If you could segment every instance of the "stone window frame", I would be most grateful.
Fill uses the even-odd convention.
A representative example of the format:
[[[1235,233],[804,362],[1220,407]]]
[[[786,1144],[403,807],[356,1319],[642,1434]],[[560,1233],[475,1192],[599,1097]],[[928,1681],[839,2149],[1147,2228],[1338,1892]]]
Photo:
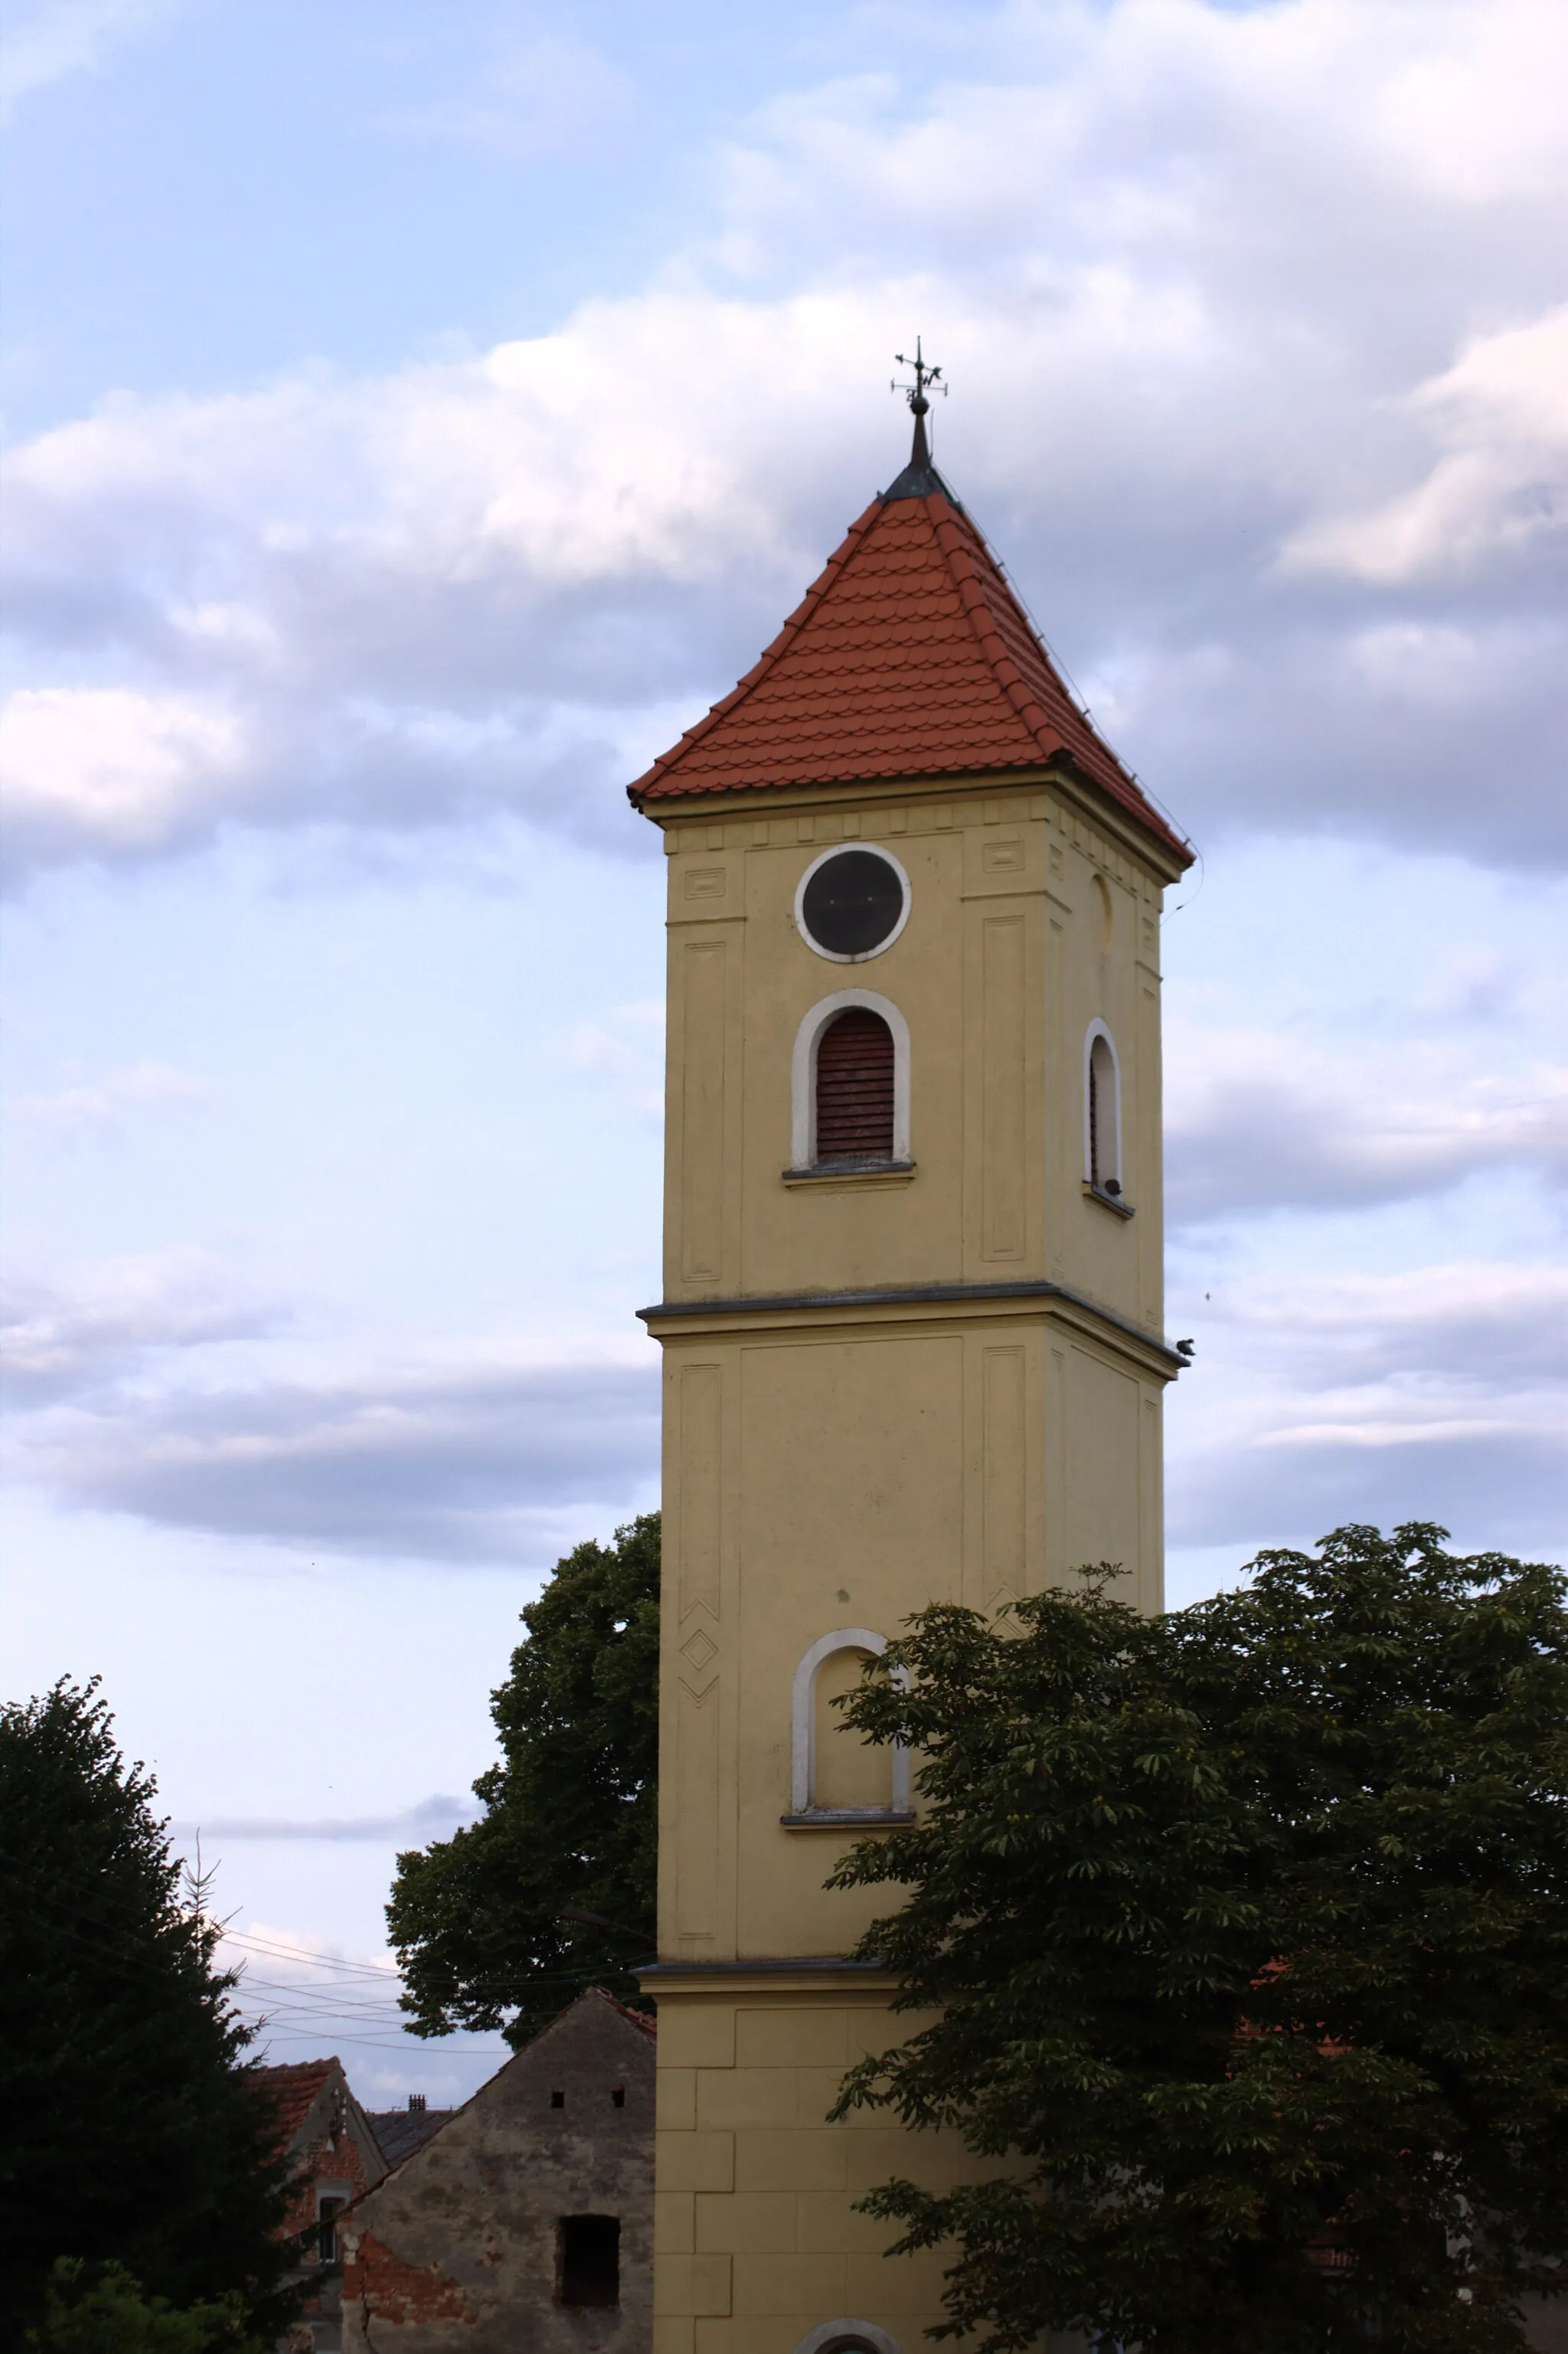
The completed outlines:
[[[339,2217],[355,2197],[355,2187],[347,2178],[324,2177],[317,2179],[313,2186],[313,2211],[311,2232],[314,2244],[313,2261],[323,2265],[340,2262]],[[331,2232],[331,2253],[324,2243]],[[332,2202],[324,2211],[323,2202]]]
[[[839,2349],[861,2347],[870,2349],[870,2354],[902,2354],[897,2342],[885,2330],[874,2323],[847,2317],[824,2323],[811,2329],[798,2343],[793,2354],[839,2354]]]
[[[901,936],[908,922],[913,896],[909,874],[900,860],[885,844],[855,837],[833,843],[811,860],[801,875],[796,891],[793,908],[794,921],[799,936],[812,953],[832,963],[857,964],[871,960],[890,949]],[[881,859],[894,870],[900,882],[903,896],[900,916],[885,938],[869,949],[851,952],[836,951],[824,947],[810,934],[804,914],[805,893],[813,876],[828,861],[852,852],[864,852]]]
[[[876,1631],[863,1628],[841,1628],[821,1637],[806,1650],[795,1670],[791,1686],[790,1811],[784,1820],[792,1825],[873,1823],[913,1819],[910,1803],[910,1763],[908,1748],[899,1742],[892,1744],[890,1803],[877,1808],[824,1808],[815,1803],[816,1765],[816,1688],[821,1669],[829,1659],[849,1650],[880,1657],[887,1649],[887,1638]],[[906,1690],[910,1681],[907,1669],[895,1667],[892,1679]]]
[[[1097,1194],[1108,1194],[1107,1178],[1114,1181],[1113,1200],[1119,1196],[1122,1185],[1123,1145],[1122,1089],[1119,1058],[1113,1034],[1105,1020],[1096,1016],[1086,1032],[1083,1056],[1083,1126],[1084,1182]],[[1104,1114],[1097,1105],[1092,1115],[1092,1070],[1095,1045],[1102,1040],[1108,1055],[1111,1075],[1112,1166],[1107,1170],[1097,1167],[1096,1131]],[[1103,1150],[1098,1157],[1102,1164],[1106,1159]]]
[[[873,1012],[887,1023],[894,1043],[894,1108],[891,1167],[909,1166],[911,1162],[910,1037],[908,1023],[894,1002],[877,992],[852,988],[833,992],[812,1005],[797,1029],[791,1065],[791,1172],[803,1173],[816,1167],[817,1057],[821,1036],[838,1014],[853,1008]]]

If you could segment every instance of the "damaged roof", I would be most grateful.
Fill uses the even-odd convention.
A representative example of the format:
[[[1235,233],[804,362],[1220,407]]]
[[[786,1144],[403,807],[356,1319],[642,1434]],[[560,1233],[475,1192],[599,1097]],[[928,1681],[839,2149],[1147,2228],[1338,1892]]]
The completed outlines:
[[[254,2067],[251,2072],[277,2103],[284,2147],[291,2146],[306,2120],[319,2094],[334,2073],[342,2074],[341,2062],[334,2057],[316,2061]]]

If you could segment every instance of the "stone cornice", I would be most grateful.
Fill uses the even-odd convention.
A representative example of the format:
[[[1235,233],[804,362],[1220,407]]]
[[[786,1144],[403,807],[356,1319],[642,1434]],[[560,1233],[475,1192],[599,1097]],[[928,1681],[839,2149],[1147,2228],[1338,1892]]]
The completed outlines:
[[[633,1971],[641,1985],[658,1999],[678,1995],[754,1994],[852,1992],[883,1999],[898,1983],[883,1965],[842,1956],[764,1958],[705,1962],[653,1962]]]
[[[1173,1378],[1189,1362],[1162,1340],[1114,1311],[1058,1283],[1042,1278],[979,1283],[942,1283],[841,1291],[661,1302],[635,1311],[654,1337],[673,1338],[684,1333],[814,1326],[843,1321],[863,1326],[867,1310],[879,1311],[890,1321],[905,1322],[1000,1313],[1049,1313],[1129,1355],[1163,1378]]]

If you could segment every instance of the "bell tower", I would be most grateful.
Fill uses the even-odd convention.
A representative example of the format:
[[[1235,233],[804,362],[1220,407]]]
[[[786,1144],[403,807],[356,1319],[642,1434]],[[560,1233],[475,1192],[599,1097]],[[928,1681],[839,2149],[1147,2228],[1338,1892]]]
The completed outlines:
[[[890,2231],[853,2211],[855,2199],[894,2172],[951,2181],[969,2161],[964,2150],[867,2122],[824,2122],[846,2066],[909,2030],[886,2017],[887,1980],[847,1957],[878,1904],[821,1884],[852,1840],[909,1816],[908,1761],[857,1744],[831,1704],[916,1608],[938,1596],[990,1612],[1094,1559],[1122,1562],[1140,1607],[1161,1606],[1161,1393],[1182,1362],[1162,1338],[1159,908],[1192,855],[1076,707],[984,539],[929,461],[921,359],[911,463],[864,512],[756,667],[630,790],[668,853],[668,1054],[663,1299],[641,1313],[663,1348],[664,1405],[660,1958],[646,1978],[660,2017],[656,2354],[912,2354],[940,2313],[940,2265],[881,2255]]]

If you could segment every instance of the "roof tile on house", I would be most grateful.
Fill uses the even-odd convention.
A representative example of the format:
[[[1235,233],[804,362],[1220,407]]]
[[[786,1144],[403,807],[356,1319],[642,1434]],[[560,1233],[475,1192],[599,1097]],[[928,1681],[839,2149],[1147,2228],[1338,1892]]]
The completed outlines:
[[[620,2001],[602,1987],[593,1986],[585,1990],[588,1995],[597,1998],[616,2011],[630,2024],[656,2041],[658,2030],[656,2018],[648,2012],[635,2009]]]
[[[1193,855],[1076,706],[984,539],[932,468],[912,468],[863,513],[779,635],[740,683],[629,790],[634,804],[764,789],[985,774],[1064,763],[1089,780],[1186,866]]]
[[[291,2147],[323,2087],[341,2066],[336,2057],[314,2061],[255,2067],[251,2073],[273,2097],[278,2105],[283,2147]]]
[[[395,2167],[436,2133],[458,2113],[456,2109],[406,2109],[367,2113],[378,2145],[389,2167]]]

